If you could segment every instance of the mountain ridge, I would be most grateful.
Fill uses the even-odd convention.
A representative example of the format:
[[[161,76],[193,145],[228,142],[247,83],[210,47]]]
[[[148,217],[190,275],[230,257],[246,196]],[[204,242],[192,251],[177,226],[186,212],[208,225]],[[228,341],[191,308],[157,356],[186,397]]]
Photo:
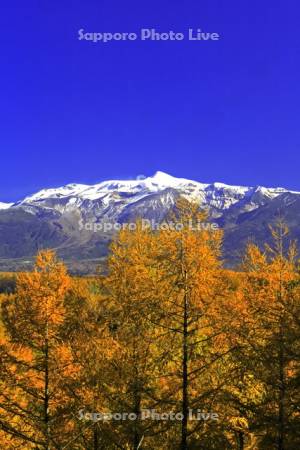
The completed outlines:
[[[114,233],[105,231],[101,227],[101,223],[124,223],[133,222],[139,217],[161,222],[174,207],[178,196],[182,195],[191,200],[199,201],[200,207],[208,211],[208,220],[217,223],[224,231],[224,258],[228,266],[237,265],[249,239],[253,240],[260,246],[269,239],[269,225],[275,223],[279,211],[283,212],[291,229],[291,238],[300,240],[300,193],[282,188],[268,188],[260,186],[233,186],[222,183],[203,183],[182,178],[176,178],[162,172],[157,172],[153,177],[139,177],[134,180],[109,180],[93,185],[89,185],[72,183],[58,188],[44,189],[13,204],[0,204],[0,270],[19,270],[24,268],[24,261],[31,261],[38,250],[42,248],[54,248],[57,252],[69,265],[72,271],[88,273],[95,270],[96,263],[88,261],[99,261],[107,255],[109,245]]]
[[[99,200],[105,197],[108,193],[116,191],[117,192],[138,194],[162,191],[166,188],[173,188],[182,190],[184,194],[197,197],[197,194],[206,193],[208,197],[213,197],[215,193],[219,193],[223,190],[228,192],[228,194],[245,195],[259,192],[266,196],[273,197],[285,192],[295,193],[300,195],[300,192],[290,190],[280,187],[273,187],[269,188],[262,186],[247,186],[231,185],[219,182],[207,183],[181,178],[177,178],[158,170],[152,177],[148,177],[129,180],[108,180],[92,185],[72,183],[55,188],[46,188],[24,198],[24,199],[14,203],[4,203],[0,202],[0,208],[5,209],[22,205],[36,203],[51,198],[55,198],[78,197],[84,200]]]

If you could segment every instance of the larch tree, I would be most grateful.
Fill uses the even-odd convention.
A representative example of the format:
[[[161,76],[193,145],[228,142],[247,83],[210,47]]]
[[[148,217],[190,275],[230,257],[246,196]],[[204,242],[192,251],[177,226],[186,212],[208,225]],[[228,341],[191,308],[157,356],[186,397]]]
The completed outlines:
[[[220,249],[222,234],[219,230],[213,230],[208,223],[206,214],[200,211],[198,204],[179,198],[175,208],[175,212],[170,218],[170,223],[175,224],[160,232],[157,236],[159,247],[160,274],[164,287],[158,298],[156,309],[158,313],[156,323],[165,333],[164,345],[169,348],[168,357],[164,370],[161,374],[161,382],[164,387],[162,397],[164,403],[177,412],[181,412],[181,441],[177,446],[182,450],[190,448],[206,448],[207,444],[205,440],[208,430],[218,429],[217,421],[213,424],[199,420],[193,422],[189,420],[191,410],[195,412],[200,408],[205,413],[214,413],[215,401],[226,378],[226,361],[234,347],[227,337],[229,326],[229,299],[226,293],[226,285],[222,281],[222,273],[220,257]],[[215,439],[221,438],[216,431]]]
[[[66,384],[69,404],[68,409],[73,412],[74,436],[67,448],[91,450],[98,450],[108,448],[118,448],[119,437],[117,430],[112,427],[110,422],[102,420],[93,420],[92,414],[109,413],[111,405],[109,398],[106,394],[108,387],[114,385],[113,371],[111,367],[116,358],[116,352],[120,352],[120,346],[111,332],[111,328],[114,306],[110,299],[102,295],[101,288],[103,281],[101,277],[101,281],[80,279],[73,280],[72,287],[69,291],[66,300],[67,319],[64,324],[62,335],[65,343],[68,343],[73,359],[76,363],[76,371],[66,379]]]
[[[63,264],[58,261],[53,251],[42,251],[37,256],[34,270],[30,273],[22,273],[18,275],[15,294],[7,296],[2,305],[2,315],[4,326],[4,337],[1,342],[0,353],[0,364],[1,368],[0,381],[1,385],[0,400],[0,425],[8,440],[12,439],[16,449],[19,445],[25,449],[43,449],[47,450],[59,448],[59,444],[68,439],[68,433],[72,428],[69,419],[68,413],[65,409],[66,399],[64,389],[64,379],[72,368],[72,359],[69,349],[61,340],[60,331],[65,318],[65,312],[64,301],[70,285],[70,279]]]
[[[247,312],[247,319],[241,329],[242,358],[248,373],[260,386],[260,401],[250,404],[252,422],[250,426],[259,438],[261,448],[275,448],[279,450],[290,450],[298,448],[300,444],[299,423],[299,342],[300,332],[299,323],[300,301],[300,280],[297,265],[295,243],[289,243],[288,234],[288,229],[281,219],[271,230],[274,244],[266,246],[264,253],[253,245],[249,246],[245,260],[246,279],[243,291]]]
[[[111,362],[111,385],[106,388],[111,407],[114,411],[131,413],[137,419],[124,421],[116,428],[120,431],[121,443],[127,443],[131,449],[147,448],[152,438],[157,432],[158,423],[141,420],[143,410],[150,410],[157,405],[158,374],[160,365],[160,357],[157,346],[159,341],[158,330],[148,317],[156,313],[153,309],[153,298],[157,298],[160,293],[159,277],[157,257],[160,252],[151,230],[143,228],[142,223],[138,220],[134,231],[122,230],[111,245],[111,254],[108,261],[108,274],[102,287],[104,293],[112,306],[110,310],[109,325],[111,334],[118,343],[119,350]]]

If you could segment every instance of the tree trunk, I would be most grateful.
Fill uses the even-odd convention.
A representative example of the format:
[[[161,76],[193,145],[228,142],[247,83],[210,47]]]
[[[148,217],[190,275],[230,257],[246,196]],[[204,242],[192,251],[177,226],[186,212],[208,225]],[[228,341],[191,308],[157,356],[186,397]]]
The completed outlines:
[[[136,393],[137,395],[135,399],[135,406],[134,411],[137,417],[137,418],[134,423],[134,431],[133,448],[134,450],[138,450],[140,447],[141,435],[140,437],[139,427],[140,407],[140,399],[138,393]]]
[[[284,406],[285,394],[285,385],[284,364],[284,360],[283,337],[283,328],[281,323],[280,327],[280,331],[279,354],[279,397],[278,420],[278,444],[277,446],[278,450],[284,450],[284,445],[285,423],[285,410]]]
[[[241,430],[239,433],[238,431],[238,449],[240,450],[244,450],[244,434]]]
[[[184,309],[183,332],[183,349],[182,372],[182,427],[181,446],[181,450],[187,450],[188,424],[189,403],[188,392],[188,304],[187,295],[185,292],[184,301]]]
[[[44,413],[45,435],[45,450],[50,450],[50,435],[49,412],[49,350],[48,327],[48,323],[46,327],[45,350],[45,374],[44,397]]]
[[[95,424],[93,433],[94,441],[94,450],[98,450],[99,446],[98,431],[97,424]]]

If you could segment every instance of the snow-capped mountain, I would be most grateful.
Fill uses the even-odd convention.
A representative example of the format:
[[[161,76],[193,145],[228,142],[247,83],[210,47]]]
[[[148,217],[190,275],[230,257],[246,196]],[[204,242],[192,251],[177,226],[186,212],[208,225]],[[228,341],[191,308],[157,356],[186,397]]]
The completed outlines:
[[[54,189],[45,189],[34,194],[11,206],[21,207],[29,211],[35,212],[34,207],[52,209],[63,213],[77,209],[87,212],[102,209],[104,214],[107,210],[115,208],[117,215],[130,205],[133,205],[154,194],[159,194],[168,189],[173,190],[190,199],[198,200],[202,207],[209,208],[215,217],[220,217],[224,211],[235,205],[242,203],[245,210],[253,210],[270,200],[288,191],[282,188],[275,188],[232,186],[221,183],[206,184],[182,178],[176,178],[162,172],[157,172],[154,176],[146,178],[133,180],[119,180],[105,181],[96,185],[70,184]]]
[[[230,265],[237,263],[247,242],[251,239],[261,243],[265,241],[269,235],[269,225],[275,222],[278,211],[285,216],[291,231],[291,237],[300,239],[300,193],[281,188],[232,186],[221,183],[202,183],[182,178],[176,178],[162,172],[157,172],[153,177],[139,177],[134,180],[120,180],[104,181],[96,185],[70,184],[58,188],[44,189],[13,204],[0,203],[0,270],[11,270],[24,267],[18,262],[29,261],[40,248],[55,248],[60,256],[69,261],[72,268],[80,266],[80,272],[83,265],[94,259],[98,260],[107,253],[108,245],[112,237],[112,233],[108,233],[92,225],[111,222],[125,223],[133,221],[138,217],[152,219],[160,223],[174,206],[179,196],[198,201],[201,207],[206,209],[210,220],[216,222],[224,231],[224,256]]]

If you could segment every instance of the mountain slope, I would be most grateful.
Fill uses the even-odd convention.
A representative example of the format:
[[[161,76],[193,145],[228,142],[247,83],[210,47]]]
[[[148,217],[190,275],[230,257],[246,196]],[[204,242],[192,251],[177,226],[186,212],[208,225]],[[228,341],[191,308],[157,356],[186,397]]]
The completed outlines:
[[[134,180],[119,180],[107,181],[91,186],[80,184],[73,184],[53,189],[45,189],[14,204],[0,204],[0,270],[18,268],[18,264],[31,259],[38,249],[48,247],[55,248],[62,257],[78,270],[78,259],[83,264],[87,261],[101,258],[105,255],[113,233],[113,229],[104,229],[104,224],[124,223],[132,222],[139,217],[161,222],[173,207],[179,195],[199,202],[202,208],[207,210],[211,221],[215,222],[225,230],[224,254],[228,264],[236,264],[249,238],[256,240],[260,244],[265,240],[268,233],[268,224],[273,223],[279,210],[284,215],[291,228],[292,237],[297,237],[300,223],[300,193],[292,192],[282,188],[231,186],[220,183],[206,184],[181,178],[176,178],[162,172],[158,172],[152,177]]]

